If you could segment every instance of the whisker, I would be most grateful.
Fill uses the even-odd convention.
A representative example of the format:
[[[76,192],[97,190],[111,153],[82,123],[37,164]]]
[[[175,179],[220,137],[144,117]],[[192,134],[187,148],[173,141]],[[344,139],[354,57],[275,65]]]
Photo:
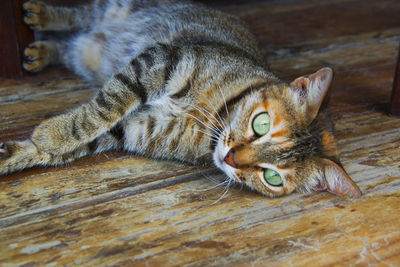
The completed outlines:
[[[219,84],[217,82],[217,87],[218,87],[221,94],[223,98],[224,103],[227,115],[229,116],[229,112],[227,106],[225,96]]]
[[[206,124],[196,117],[191,114],[185,112],[186,114],[187,115],[193,118],[203,125],[204,126],[210,130],[214,133],[218,134],[220,134],[213,129],[213,128]]]
[[[205,131],[203,131],[199,129],[192,129],[195,131],[203,133],[207,135],[206,137],[212,140],[217,141],[222,140],[217,136],[213,135]]]
[[[227,183],[229,181],[225,180],[224,181],[218,184],[211,187],[205,189],[201,189],[195,190],[194,191],[202,192],[209,191],[218,187]]]
[[[217,203],[222,199],[223,199],[229,190],[230,188],[231,183],[233,180],[228,177],[229,181],[226,186],[224,190],[224,193],[215,201],[210,205],[213,205]]]
[[[209,122],[214,126],[216,131],[220,134],[222,133],[221,129],[216,125],[213,122],[206,114],[203,113],[206,112],[210,115],[214,117],[214,119],[218,120],[210,113],[210,112],[203,108],[201,108],[197,106],[190,104],[186,104],[191,106],[200,112],[204,117],[206,117]]]
[[[220,182],[220,181],[214,179],[204,173],[201,173],[204,177],[216,184]],[[227,178],[226,180],[226,176],[224,180],[226,183],[228,180]]]
[[[213,116],[221,127],[223,129],[227,128],[226,127],[226,126],[218,111],[216,109],[212,104],[209,99],[206,99],[208,103],[207,106],[207,107],[211,107],[211,108],[215,113],[218,117],[217,119],[214,115]]]
[[[197,107],[200,108],[211,116],[212,116],[219,125],[222,128],[217,128],[221,130],[225,128],[225,125],[223,125],[223,121],[222,120],[220,121],[221,118],[217,119],[219,118],[217,118],[210,112],[206,109],[201,107]],[[214,107],[214,109],[215,113],[219,116],[218,112],[215,109]],[[208,100],[207,100],[208,102],[210,101]]]

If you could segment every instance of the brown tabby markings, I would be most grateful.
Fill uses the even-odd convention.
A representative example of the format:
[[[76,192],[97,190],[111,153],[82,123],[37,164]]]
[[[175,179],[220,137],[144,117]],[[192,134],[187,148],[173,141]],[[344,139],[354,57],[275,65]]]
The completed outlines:
[[[321,105],[331,83],[332,70],[325,68],[315,73],[298,78],[291,84],[284,83],[265,69],[255,39],[243,23],[233,17],[190,2],[147,0],[95,0],[94,3],[76,8],[52,7],[36,1],[30,1],[23,5],[27,13],[26,21],[33,28],[44,30],[77,30],[73,38],[64,40],[36,42],[25,50],[26,60],[24,67],[35,72],[52,63],[62,63],[96,84],[103,84],[102,88],[92,100],[69,112],[42,122],[33,132],[31,139],[21,142],[8,142],[0,145],[0,175],[39,165],[59,165],[90,154],[113,149],[125,150],[155,158],[175,159],[196,164],[215,165],[227,174],[229,183],[241,182],[267,196],[277,196],[294,191],[327,190],[335,194],[355,197],[360,195],[359,189],[341,167],[327,110]],[[251,127],[257,111],[269,113],[272,120],[270,131],[264,136],[258,136]],[[274,170],[281,178],[283,184],[274,186],[263,177],[268,169]],[[36,55],[41,53],[50,55],[41,58]]]

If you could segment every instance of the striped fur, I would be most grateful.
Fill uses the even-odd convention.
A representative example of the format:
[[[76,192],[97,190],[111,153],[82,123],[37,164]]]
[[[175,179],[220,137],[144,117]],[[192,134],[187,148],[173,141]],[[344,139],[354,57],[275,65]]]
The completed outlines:
[[[359,189],[341,168],[332,134],[333,129],[326,108],[320,110],[332,77],[331,70],[323,69],[312,75],[302,77],[287,85],[265,69],[254,38],[244,24],[232,16],[189,2],[173,1],[97,0],[93,4],[77,8],[52,7],[36,1],[29,1],[24,6],[27,12],[25,22],[36,30],[78,30],[79,34],[69,39],[35,42],[25,50],[26,60],[24,67],[31,71],[37,71],[52,63],[62,63],[94,83],[103,85],[92,100],[69,112],[42,122],[34,131],[30,140],[0,144],[0,175],[39,165],[59,165],[87,155],[113,149],[129,151],[154,158],[179,160],[193,164],[215,165],[227,174],[229,180],[243,183],[268,196],[284,195],[293,191],[327,190],[340,195],[359,196]],[[257,136],[252,128],[252,119],[264,111],[271,116],[271,131],[264,136]],[[277,170],[283,179],[283,186],[271,188],[262,177],[262,171],[267,168]]]

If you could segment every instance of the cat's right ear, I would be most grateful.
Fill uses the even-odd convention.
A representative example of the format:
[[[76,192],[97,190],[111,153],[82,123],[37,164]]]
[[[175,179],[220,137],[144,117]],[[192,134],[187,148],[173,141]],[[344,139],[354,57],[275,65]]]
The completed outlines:
[[[290,87],[286,94],[289,99],[293,104],[296,110],[302,114],[305,118],[307,123],[311,123],[317,115],[320,108],[327,94],[332,81],[333,76],[333,72],[331,68],[326,67],[321,69],[314,73],[309,75],[302,76],[293,81],[290,85]]]

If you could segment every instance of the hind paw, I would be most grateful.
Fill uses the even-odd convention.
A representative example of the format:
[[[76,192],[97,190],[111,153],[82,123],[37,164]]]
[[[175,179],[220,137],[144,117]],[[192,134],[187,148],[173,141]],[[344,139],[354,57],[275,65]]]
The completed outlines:
[[[31,72],[37,72],[43,69],[48,65],[49,61],[49,52],[46,45],[42,42],[34,42],[24,49],[24,56],[23,65],[24,69]]]
[[[44,2],[36,1],[32,0],[27,2],[23,4],[23,9],[25,13],[24,17],[24,21],[31,29],[36,30],[45,30],[50,20],[49,17],[47,10],[46,4],[42,3]]]

